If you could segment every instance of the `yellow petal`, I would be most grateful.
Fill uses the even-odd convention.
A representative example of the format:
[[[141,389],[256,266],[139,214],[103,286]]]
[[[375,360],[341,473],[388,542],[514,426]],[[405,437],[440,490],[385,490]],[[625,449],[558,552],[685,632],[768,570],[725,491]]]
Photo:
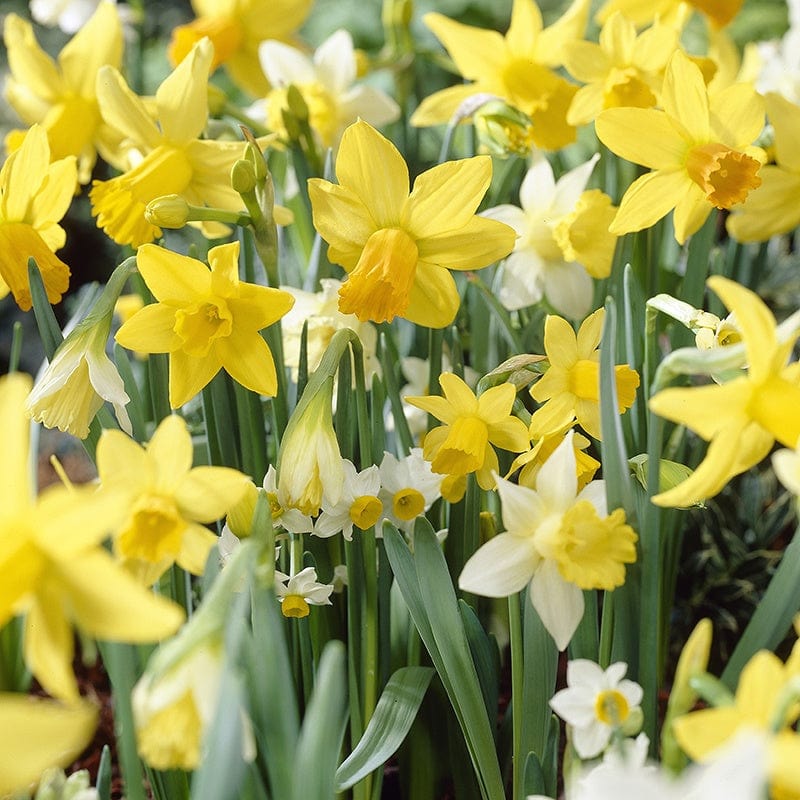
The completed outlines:
[[[661,96],[661,105],[666,113],[677,120],[696,142],[705,142],[710,140],[708,92],[700,70],[681,50],[676,50],[668,63]]]
[[[747,663],[742,670],[736,692],[736,707],[743,718],[757,727],[765,729],[771,722],[771,718],[777,705],[785,679],[784,666],[780,659],[769,651],[758,651]]]
[[[118,70],[109,66],[104,66],[99,71],[97,77],[97,99],[106,123],[129,137],[135,145],[151,149],[156,147],[162,139],[160,131],[147,111],[143,101],[130,89]]]
[[[4,164],[0,173],[0,182],[3,186],[2,206],[4,219],[8,222],[31,222],[28,218],[28,206],[37,192],[47,170],[50,160],[50,152],[45,129],[39,125],[34,125],[26,134],[20,147],[10,155]]]
[[[156,479],[155,488],[166,493],[171,493],[175,486],[184,479],[192,467],[193,455],[192,441],[185,421],[178,415],[170,415],[161,421],[149,442],[146,448],[148,458],[156,467]]]
[[[509,28],[505,37],[509,48],[514,54],[522,56],[530,56],[536,45],[536,41],[543,27],[543,22],[539,6],[532,0],[514,0]]]
[[[650,227],[667,214],[691,188],[692,182],[687,173],[682,170],[651,172],[637,179],[628,189],[622,199],[616,216],[609,230],[618,235],[641,230]]]
[[[538,62],[553,67],[562,65],[563,52],[568,42],[583,38],[587,23],[590,4],[588,0],[573,0],[572,4],[561,14],[555,22],[543,30],[538,38],[534,57]]]
[[[579,357],[577,345],[577,339],[571,325],[564,319],[556,315],[548,315],[545,322],[544,337],[544,347],[551,365],[569,369],[575,364]],[[535,399],[540,399],[541,391],[535,388],[540,384],[536,384],[531,393]]]
[[[765,383],[756,390],[748,409],[750,416],[776,439],[787,447],[795,447],[800,436],[800,416],[796,413],[800,405],[800,387],[780,378],[773,378]]]
[[[207,523],[220,519],[244,496],[248,488],[249,478],[237,470],[221,467],[195,467],[182,478],[175,490],[175,498],[184,517],[191,520]]]
[[[460,300],[455,281],[446,269],[421,261],[417,263],[416,278],[410,291],[408,308],[403,315],[405,319],[425,327],[442,328],[452,323],[459,308]]]
[[[750,242],[765,241],[772,236],[790,232],[800,224],[800,205],[794,201],[800,192],[800,174],[789,172],[780,167],[767,165],[761,168],[759,175],[762,179],[762,184],[748,196],[746,203],[741,206],[735,206],[726,223],[727,230],[733,237],[742,242]]]
[[[478,415],[488,424],[498,423],[509,418],[516,395],[516,388],[510,383],[505,383],[484,391],[478,398]],[[529,443],[526,441],[526,448]]]
[[[184,532],[181,549],[176,560],[179,566],[193,575],[203,575],[210,551],[218,543],[218,537],[206,528],[193,524],[188,526]]]
[[[243,330],[258,331],[275,323],[293,308],[295,299],[290,293],[282,290],[246,283],[239,283],[237,296],[228,299],[228,305],[233,317],[235,326]]]
[[[272,397],[277,394],[277,373],[272,353],[261,335],[255,332],[234,331],[230,336],[217,340],[215,346],[216,354],[223,368],[241,385],[257,393]]]
[[[474,415],[479,413],[479,405],[478,400],[475,395],[465,382],[459,377],[453,373],[445,372],[440,375],[439,380],[440,385],[447,400],[451,405],[457,414],[463,414]],[[513,392],[513,387],[509,387]]]
[[[25,401],[32,388],[31,377],[20,372],[0,377],[0,429],[2,433],[4,456],[0,463],[0,506],[9,513],[13,509],[23,510],[32,503],[31,488],[28,477],[29,473],[29,466],[28,462],[30,429],[26,422],[24,411]]]
[[[171,408],[176,409],[182,406],[201,391],[214,377],[222,366],[214,348],[204,357],[197,357],[191,356],[179,350],[174,351],[170,356],[169,373],[169,396]]]
[[[474,84],[459,84],[433,93],[424,99],[411,116],[410,123],[416,127],[423,127],[447,123],[464,102],[478,93],[481,88]]]
[[[46,565],[41,552],[29,538],[23,538],[17,530],[12,529],[0,536],[0,569],[4,577],[0,587],[0,628],[18,613],[20,601],[31,594],[39,584],[42,573]]]
[[[742,720],[736,708],[731,706],[706,709],[685,715],[673,721],[673,731],[680,746],[692,759],[701,760],[725,743],[735,732]]]
[[[438,13],[428,13],[423,16],[423,21],[444,46],[455,63],[457,69],[464,78],[474,80],[485,76],[498,74],[502,68],[506,47],[503,38],[498,32],[465,25],[448,18]]]
[[[32,200],[30,213],[27,219],[35,226],[45,225],[62,219],[69,208],[75,193],[75,189],[77,178],[77,170],[75,158],[65,158],[49,165],[43,185]],[[62,239],[58,246],[64,244]]]
[[[517,235],[510,226],[492,219],[474,216],[458,231],[433,236],[417,240],[419,258],[423,261],[456,270],[470,270],[479,269],[505,257],[513,250]]]
[[[680,198],[675,207],[673,221],[675,238],[679,244],[683,244],[687,238],[697,232],[707,219],[713,208],[703,191],[696,183],[687,185],[685,194]]]
[[[7,50],[10,71],[16,81],[25,86],[28,91],[49,102],[55,102],[63,90],[63,80],[54,62],[37,43],[31,24],[12,12],[6,16],[4,26],[4,39]]]
[[[746,147],[752,144],[764,128],[764,101],[750,84],[737,83],[713,95],[710,104],[712,127],[716,140],[735,148]]]
[[[602,112],[596,119],[596,130],[598,138],[616,154],[634,163],[640,164],[651,169],[667,169],[680,167],[683,163],[690,143],[683,138],[663,111],[653,109],[633,108],[611,108]]]
[[[182,341],[175,331],[175,308],[161,303],[156,303],[145,306],[138,311],[120,327],[115,336],[116,341],[130,350],[146,353],[164,353],[173,351],[180,347]]]
[[[199,260],[179,254],[156,245],[146,244],[141,246],[137,252],[137,266],[149,289],[158,300],[173,305],[181,305],[192,302],[210,293],[211,285],[211,274],[209,268]]]
[[[98,442],[96,454],[98,472],[102,487],[123,488],[134,494],[155,483],[155,466],[143,447],[130,437],[121,431],[108,429],[103,431]]]
[[[766,95],[766,104],[769,120],[774,127],[775,137],[776,160],[779,165],[795,173],[800,173],[800,154],[794,144],[800,134],[800,108],[777,93],[772,92]]]

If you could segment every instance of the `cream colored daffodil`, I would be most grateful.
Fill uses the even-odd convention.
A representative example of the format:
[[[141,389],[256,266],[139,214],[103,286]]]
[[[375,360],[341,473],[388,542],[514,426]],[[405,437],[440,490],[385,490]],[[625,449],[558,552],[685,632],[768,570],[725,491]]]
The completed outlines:
[[[16,373],[0,379],[0,429],[5,450],[0,472],[0,613],[0,627],[17,615],[26,615],[23,654],[27,667],[51,695],[74,702],[78,697],[78,687],[71,668],[74,654],[73,624],[92,637],[113,641],[148,642],[173,634],[183,620],[183,611],[176,605],[147,591],[113,561],[102,545],[121,521],[120,494],[110,491],[99,495],[93,487],[75,488],[60,486],[50,488],[34,499],[28,477],[29,428],[24,415],[24,401],[32,385],[29,377]]]
[[[445,396],[405,397],[407,402],[428,412],[444,423],[428,432],[423,442],[423,454],[434,472],[452,476],[464,476],[474,473],[480,487],[487,490],[495,487],[494,474],[499,468],[495,446],[513,452],[521,452],[529,448],[528,427],[511,413],[516,394],[516,388],[509,382],[490,388],[477,397],[461,378],[452,373],[442,373],[438,380]]]
[[[12,293],[16,302],[23,311],[29,310],[32,304],[28,275],[28,259],[34,258],[40,271],[48,299],[52,303],[58,303],[69,285],[70,269],[54,253],[66,243],[66,233],[58,223],[66,213],[73,197],[77,176],[74,156],[70,156],[51,163],[47,136],[42,126],[34,125],[25,136],[19,148],[9,155],[0,170],[0,298]]]
[[[353,85],[357,75],[356,57],[351,34],[342,28],[327,38],[316,50],[310,59],[303,51],[282,42],[271,40],[263,42],[259,48],[260,62],[272,87],[265,100],[268,129],[284,138],[288,138],[282,115],[288,108],[287,91],[289,86],[295,86],[303,97],[309,112],[309,124],[323,148],[336,147],[345,128],[360,118],[377,128],[397,120],[401,111],[395,101],[379,89],[365,84]]]
[[[466,83],[444,89],[426,98],[412,116],[411,121],[414,126],[429,126],[448,122],[464,102],[475,95],[484,94],[499,97],[526,114],[532,121],[530,134],[534,144],[542,149],[556,150],[576,140],[576,128],[566,122],[567,110],[578,88],[555,71],[562,64],[565,44],[583,37],[590,4],[585,0],[575,0],[554,25],[544,28],[541,12],[534,0],[514,0],[509,28],[505,36],[494,30],[486,30],[462,24],[437,13],[426,14],[423,19],[448,52]]]
[[[585,84],[574,97],[567,116],[568,124],[581,125],[593,121],[603,109],[617,107],[631,107],[648,108],[656,106],[666,64],[678,45],[678,30],[658,22],[638,36],[633,22],[620,12],[614,12],[606,21],[599,35],[599,42],[573,41],[566,44],[564,66],[573,77]]]
[[[418,176],[410,193],[407,164],[394,145],[363,120],[345,130],[336,160],[337,185],[322,179],[309,180],[314,226],[329,246],[328,258],[348,271],[348,278],[339,290],[339,312],[355,314],[361,321],[384,322],[399,316],[426,327],[440,328],[451,324],[460,304],[456,283],[448,270],[477,270],[508,254],[514,245],[515,232],[502,223],[474,215],[490,184],[492,169],[490,157],[480,156],[441,164]],[[381,165],[380,180],[376,180],[375,166]]]
[[[797,333],[789,337],[777,337],[775,318],[757,295],[723,276],[714,276],[708,280],[708,285],[734,315],[744,344],[748,366],[747,373],[720,385],[663,389],[650,399],[650,408],[655,414],[684,425],[710,443],[706,456],[690,477],[675,487],[651,498],[655,504],[665,506],[688,506],[716,494],[733,477],[745,471],[763,459],[771,449],[776,439],[785,446],[794,447],[800,435],[800,419],[794,410],[800,405],[800,372],[796,364],[788,364]]]
[[[109,66],[99,69],[97,81],[97,97],[104,120],[124,136],[125,152],[119,157],[126,160],[123,174],[109,180],[93,182],[90,198],[98,226],[119,244],[128,244],[135,248],[162,235],[161,229],[147,221],[144,211],[149,202],[163,195],[180,195],[187,203],[197,206],[210,206],[231,211],[239,211],[243,205],[241,197],[231,186],[229,176],[234,162],[243,157],[246,143],[199,138],[208,121],[208,76],[213,56],[213,46],[208,39],[202,39],[156,91],[155,102],[157,122],[153,120],[143,100],[133,93],[117,70]],[[220,235],[219,223],[207,223],[204,232],[209,235]]]
[[[120,431],[108,430],[103,432],[97,446],[97,462],[101,495],[115,496],[124,518],[114,537],[114,551],[124,565],[146,585],[151,585],[174,563],[193,574],[202,574],[210,551],[218,539],[205,525],[221,518],[246,493],[249,479],[237,470],[224,467],[202,466],[192,468],[193,452],[191,436],[182,417],[171,415],[161,422],[145,448]]]
[[[269,84],[260,67],[258,49],[261,42],[271,39],[288,41],[305,20],[312,6],[312,0],[192,0],[192,6],[197,16],[191,23],[175,27],[167,53],[173,66],[179,64],[198,41],[208,36],[214,46],[214,59],[211,69],[224,64],[234,82],[256,97],[263,96],[269,91]]]
[[[500,302],[509,310],[518,310],[545,299],[556,311],[573,319],[582,319],[590,310],[593,292],[592,278],[603,278],[609,276],[617,239],[608,229],[616,211],[609,197],[599,190],[584,191],[599,156],[595,157],[569,171],[556,182],[551,164],[544,158],[537,159],[525,175],[519,193],[521,208],[506,204],[486,210],[482,215],[505,223],[515,230],[518,237],[512,254],[503,262],[502,283],[499,295]]]
[[[775,235],[792,232],[800,223],[800,157],[796,145],[800,132],[800,106],[775,93],[770,93],[765,98],[768,118],[774,130],[774,140],[775,164],[764,165],[759,174],[762,180],[761,185],[751,193],[744,205],[735,207],[726,224],[728,232],[736,239],[743,242],[764,241]]]
[[[570,431],[536,477],[536,489],[515,485],[498,476],[497,485],[505,530],[480,547],[467,562],[459,578],[459,586],[462,590],[489,597],[505,597],[528,587],[531,601],[560,651],[567,647],[583,615],[584,607],[583,589],[613,589],[625,583],[625,564],[636,561],[636,534],[625,522],[624,512],[619,508],[608,516],[603,481],[593,481],[578,493],[574,452]]]
[[[145,245],[138,250],[137,263],[140,274],[158,302],[144,307],[121,326],[115,339],[128,349],[150,353],[169,353],[169,400],[173,408],[179,408],[205,387],[222,368],[249,390],[270,396],[277,393],[277,374],[271,351],[259,331],[280,319],[291,307],[293,300],[287,292],[240,281],[238,275],[239,242],[213,247],[208,254],[210,267],[197,260],[154,245]]]
[[[661,95],[662,110],[635,108],[613,108],[603,111],[595,121],[598,138],[615,154],[652,170],[633,182],[624,195],[610,229],[613,233],[622,234],[650,227],[673,209],[675,237],[681,244],[701,227],[713,208],[729,209],[744,202],[761,181],[759,173],[766,154],[751,144],[762,131],[764,121],[762,101],[750,84],[735,84],[709,97],[701,71],[685,54],[677,50],[669,61]]]
[[[530,426],[531,438],[534,440],[570,426],[575,421],[597,440],[602,438],[600,423],[600,382],[599,347],[604,321],[604,310],[600,309],[585,319],[576,336],[568,321],[550,314],[545,321],[544,346],[549,362],[548,371],[531,387],[530,394],[542,406],[532,414]],[[639,381],[638,374],[626,365],[615,366],[618,407],[620,415],[633,404]]]
[[[89,182],[98,152],[106,160],[113,160],[120,137],[101,117],[96,94],[97,73],[104,65],[119,69],[122,61],[123,43],[122,28],[115,3],[104,0],[63,49],[55,61],[37,44],[31,24],[12,13],[5,18],[4,36],[11,75],[5,86],[5,98],[27,125],[40,124],[47,133],[52,160],[75,155],[78,165],[78,178],[81,183]],[[22,137],[22,131],[12,131],[7,140],[9,150],[17,149]]]

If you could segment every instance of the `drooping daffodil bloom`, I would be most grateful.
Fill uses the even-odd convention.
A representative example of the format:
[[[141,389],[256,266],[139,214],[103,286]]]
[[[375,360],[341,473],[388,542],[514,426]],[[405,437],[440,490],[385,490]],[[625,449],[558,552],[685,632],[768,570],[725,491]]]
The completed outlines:
[[[709,96],[700,68],[678,49],[672,56],[667,66],[661,97],[662,110],[637,108],[613,108],[603,111],[596,120],[596,131],[599,138],[613,153],[652,170],[635,180],[625,193],[609,230],[619,235],[648,228],[674,209],[673,221],[676,240],[682,244],[703,225],[713,208],[730,209],[744,202],[750,192],[761,184],[759,172],[765,159],[764,151],[751,145],[761,132],[764,124],[763,103],[751,85],[738,83]]]
[[[566,173],[556,182],[551,164],[544,158],[537,159],[527,172],[520,189],[520,207],[504,204],[482,212],[484,216],[501,221],[513,228],[518,236],[513,253],[504,260],[499,300],[506,309],[516,310],[535,304],[544,298],[556,311],[573,319],[582,319],[590,311],[593,294],[593,278],[606,278],[610,273],[617,237],[607,231],[616,211],[609,197],[599,190],[585,190],[599,155]]]
[[[345,130],[336,160],[337,185],[316,177],[308,182],[315,228],[329,245],[328,258],[343,267],[349,276],[339,291],[339,310],[345,314],[354,313],[361,321],[384,322],[399,316],[426,327],[441,328],[452,323],[460,304],[457,286],[449,270],[476,270],[510,253],[516,236],[512,229],[502,223],[474,215],[489,186],[492,172],[491,158],[482,156],[443,163],[418,176],[410,193],[407,164],[394,145],[363,120]],[[376,180],[375,167],[381,165],[380,180]]]
[[[289,86],[295,86],[301,94],[309,112],[309,124],[323,148],[336,147],[345,128],[360,118],[375,127],[381,127],[399,118],[400,110],[395,101],[377,88],[365,84],[353,85],[357,75],[356,57],[351,34],[341,28],[329,36],[316,50],[311,59],[302,51],[290,45],[274,40],[265,41],[259,46],[260,63],[272,87],[265,100],[268,129],[286,139],[287,135],[282,114],[288,110],[287,91]]]
[[[23,311],[29,310],[32,304],[28,274],[28,259],[35,258],[49,301],[57,304],[69,286],[70,270],[54,253],[66,243],[66,234],[59,222],[68,210],[74,194],[77,176],[75,157],[71,156],[52,162],[46,133],[40,125],[34,125],[27,133],[18,149],[9,155],[0,170],[0,298],[12,293],[15,301]]]
[[[293,306],[293,297],[284,291],[239,281],[238,268],[239,242],[213,247],[208,253],[209,266],[200,261],[154,245],[144,245],[137,253],[138,269],[148,287],[158,302],[145,306],[120,327],[115,339],[126,348],[147,353],[169,353],[169,398],[172,408],[179,408],[205,387],[222,368],[248,390],[274,397],[277,391],[277,374],[271,351],[259,331],[280,319]]]
[[[25,614],[23,655],[26,665],[50,695],[73,702],[78,698],[78,686],[72,671],[74,651],[73,624],[91,637],[110,641],[151,642],[173,634],[184,619],[182,608],[146,590],[114,561],[102,544],[121,522],[121,496],[114,491],[98,494],[94,487],[53,486],[34,499],[28,476],[29,428],[24,415],[24,401],[31,388],[30,377],[17,373],[0,378],[0,431],[6,452],[0,468],[0,570],[4,577],[0,585],[0,627],[15,616]]]
[[[560,651],[567,647],[584,613],[583,589],[611,590],[625,583],[625,565],[636,560],[636,534],[625,522],[625,512],[618,508],[608,515],[603,481],[592,481],[578,493],[574,450],[570,431],[537,475],[535,489],[516,485],[500,477],[496,477],[505,532],[498,534],[477,550],[467,562],[459,578],[459,586],[462,590],[489,597],[506,597],[528,586],[530,599]]]
[[[747,372],[720,385],[664,389],[650,398],[650,409],[658,415],[685,426],[710,443],[705,457],[690,477],[673,488],[652,497],[653,503],[664,506],[688,506],[716,494],[733,477],[749,469],[764,458],[777,440],[785,446],[794,448],[800,435],[800,417],[794,412],[800,402],[800,372],[796,363],[788,364],[797,333],[779,337],[773,315],[757,295],[723,276],[712,276],[707,283],[735,317],[746,354]]]

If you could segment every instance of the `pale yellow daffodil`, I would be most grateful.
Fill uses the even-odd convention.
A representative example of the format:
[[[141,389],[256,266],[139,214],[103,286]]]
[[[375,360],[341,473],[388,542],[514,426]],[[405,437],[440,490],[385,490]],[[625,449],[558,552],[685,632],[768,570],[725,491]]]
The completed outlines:
[[[199,40],[206,36],[213,42],[215,53],[212,70],[223,63],[234,82],[255,96],[264,96],[270,87],[259,63],[258,49],[261,42],[271,39],[288,41],[305,20],[312,6],[312,0],[192,0],[192,6],[197,16],[191,23],[175,27],[167,53],[173,65],[180,63]]]
[[[150,353],[169,353],[169,397],[172,408],[179,408],[206,386],[222,368],[247,389],[273,397],[277,391],[277,373],[271,352],[259,331],[280,319],[292,306],[294,300],[288,292],[238,281],[239,242],[213,247],[208,254],[210,268],[198,260],[152,245],[145,245],[138,251],[137,262],[140,273],[158,302],[144,307],[121,326],[116,335],[118,343],[132,350]]]
[[[494,474],[499,468],[495,446],[516,453],[529,449],[528,427],[511,413],[516,394],[515,387],[509,383],[490,388],[477,397],[462,379],[452,373],[443,373],[438,380],[445,396],[405,397],[406,402],[431,414],[445,424],[428,431],[423,442],[423,454],[434,472],[454,476],[463,476],[475,473],[480,488],[491,489],[495,486]]]
[[[708,285],[734,315],[745,347],[748,369],[746,374],[719,385],[664,389],[650,399],[650,408],[655,414],[686,426],[710,444],[705,457],[690,477],[675,487],[651,498],[655,504],[663,506],[688,506],[716,494],[733,477],[745,471],[763,459],[777,440],[785,446],[794,447],[800,435],[800,418],[795,411],[800,405],[800,372],[796,364],[788,363],[797,334],[781,339],[777,336],[775,318],[756,294],[719,275],[708,279]]]
[[[237,470],[224,467],[203,466],[192,468],[193,451],[191,438],[183,418],[170,416],[161,422],[145,448],[120,431],[107,430],[101,435],[97,448],[97,464],[102,494],[116,496],[124,518],[114,539],[115,552],[125,565],[147,585],[153,584],[174,562],[192,574],[202,574],[209,552],[218,539],[204,524],[220,519],[247,491],[249,479]]]
[[[0,170],[0,298],[11,292],[20,308],[26,312],[32,305],[28,275],[28,258],[34,258],[40,271],[48,299],[52,303],[58,303],[69,285],[70,269],[54,253],[66,243],[66,233],[58,223],[66,213],[73,197],[77,175],[74,155],[51,163],[47,136],[42,126],[34,125],[25,136],[19,148],[8,157]]]
[[[650,227],[673,209],[675,237],[680,244],[701,227],[713,208],[730,209],[746,200],[749,192],[760,185],[759,171],[765,158],[764,152],[751,144],[764,128],[763,103],[751,85],[735,84],[709,97],[700,69],[681,51],[675,51],[668,64],[661,97],[662,110],[635,108],[614,108],[603,111],[595,121],[598,138],[617,155],[652,170],[632,183],[625,193],[610,231],[622,234]]]
[[[27,125],[38,123],[47,131],[52,160],[72,155],[78,159],[78,178],[81,183],[88,183],[98,152],[107,160],[113,159],[120,137],[101,117],[96,95],[96,77],[102,65],[120,68],[123,51],[122,29],[116,5],[111,2],[101,2],[92,16],[62,50],[56,62],[37,44],[31,24],[14,14],[9,14],[5,19],[4,36],[11,74],[5,88],[6,99]],[[7,140],[8,149],[13,150],[21,143],[22,131],[13,131]]]
[[[607,0],[597,13],[596,20],[602,24],[615,12],[620,11],[640,28],[658,19],[681,29],[692,11],[701,14],[715,28],[722,28],[732,21],[742,6],[744,0]]]
[[[604,310],[600,309],[585,319],[576,335],[567,320],[550,314],[545,321],[544,346],[550,365],[544,376],[537,381],[530,390],[532,397],[542,406],[531,416],[530,431],[533,440],[569,427],[575,420],[594,438],[601,439],[600,414],[600,381],[599,348],[604,320]],[[632,405],[639,382],[638,374],[626,365],[615,366],[618,408],[620,414]]]
[[[792,232],[800,223],[800,156],[796,144],[800,135],[800,107],[776,93],[769,93],[765,99],[768,118],[774,130],[775,163],[762,167],[760,174],[763,183],[748,197],[747,203],[740,207],[736,207],[726,223],[727,230],[736,239],[743,242],[764,241],[772,236]]]
[[[84,750],[91,740],[98,722],[98,710],[91,702],[81,701],[67,705],[35,697],[18,694],[0,693],[0,797],[27,796],[44,771],[55,766],[66,767]]]
[[[484,93],[501,98],[528,115],[533,123],[530,132],[533,143],[543,149],[556,150],[574,141],[577,129],[566,121],[567,110],[578,88],[557,73],[555,69],[561,65],[566,43],[582,38],[587,21],[589,4],[586,0],[575,0],[556,23],[544,29],[541,12],[534,0],[514,0],[510,25],[505,37],[498,32],[464,25],[437,13],[425,14],[424,21],[442,43],[455,63],[456,68],[467,83],[441,90],[426,98],[412,116],[411,121],[414,126],[428,126],[449,122],[464,101],[475,95]]]
[[[107,181],[94,181],[90,195],[93,216],[97,217],[97,224],[117,243],[137,247],[161,236],[161,228],[147,221],[144,211],[149,202],[163,195],[179,195],[189,204],[239,211],[243,205],[241,197],[231,186],[229,176],[233,163],[244,156],[245,142],[200,139],[208,119],[208,76],[213,56],[213,44],[204,38],[162,83],[155,95],[157,123],[153,120],[143,100],[133,93],[117,70],[109,66],[102,67],[98,73],[97,96],[104,119],[123,134],[126,144],[126,172]],[[207,224],[203,231],[209,235],[220,235],[220,224]]]
[[[361,321],[384,322],[399,316],[426,327],[441,328],[451,324],[460,304],[458,289],[449,270],[477,270],[508,254],[514,245],[515,231],[502,223],[474,215],[489,186],[492,172],[491,159],[485,155],[441,164],[418,176],[410,193],[407,164],[394,145],[363,120],[345,130],[336,161],[337,185],[322,179],[310,179],[309,188],[315,228],[329,245],[328,258],[350,274],[339,291],[339,310],[344,314],[354,313]],[[375,164],[381,166],[380,180],[376,179]]]
[[[100,639],[133,642],[150,642],[173,634],[184,618],[180,607],[147,591],[115,563],[102,544],[121,520],[120,497],[115,491],[99,495],[94,488],[52,487],[34,500],[28,478],[29,429],[22,410],[32,382],[26,375],[14,374],[0,379],[0,425],[5,451],[0,471],[0,575],[0,627],[15,615],[25,614],[24,659],[29,669],[51,695],[74,702],[79,694],[72,668],[74,649],[72,624],[90,636]]]

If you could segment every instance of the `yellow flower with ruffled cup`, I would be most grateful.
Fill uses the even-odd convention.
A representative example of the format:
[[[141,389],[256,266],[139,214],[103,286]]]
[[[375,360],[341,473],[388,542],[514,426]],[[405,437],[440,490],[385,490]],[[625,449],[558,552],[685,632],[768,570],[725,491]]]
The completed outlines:
[[[650,399],[650,408],[655,414],[685,426],[710,443],[705,457],[689,478],[675,487],[652,498],[654,504],[664,506],[688,506],[714,495],[733,477],[749,469],[764,458],[777,440],[787,447],[794,447],[800,435],[800,418],[795,411],[800,405],[800,370],[797,363],[788,364],[798,332],[788,337],[778,337],[774,316],[756,294],[723,276],[712,276],[707,283],[734,315],[746,350],[747,373],[720,385],[663,389]]]
[[[701,71],[683,52],[677,50],[669,61],[661,95],[662,110],[634,108],[614,108],[603,111],[596,120],[597,137],[615,154],[652,170],[631,183],[624,195],[609,230],[619,235],[650,227],[672,210],[676,240],[681,244],[701,227],[714,207],[727,210],[746,201],[750,191],[760,186],[759,170],[766,157],[762,149],[750,145],[761,132],[764,124],[763,103],[751,85],[736,84],[709,96]]]
[[[146,585],[151,585],[174,563],[197,576],[203,573],[207,557],[218,538],[204,525],[222,518],[248,490],[249,478],[236,470],[224,467],[204,466],[192,467],[193,451],[191,436],[183,419],[173,414],[161,422],[145,448],[120,431],[108,430],[103,432],[97,446],[97,465],[102,495],[116,496],[125,516],[114,537],[114,551],[124,565]]]
[[[619,11],[632,20],[638,27],[642,27],[658,19],[679,29],[683,27],[689,15],[694,11],[702,15],[715,28],[722,28],[732,21],[741,8],[744,0],[646,0],[607,0],[597,13],[596,20],[602,24],[614,13]]]
[[[515,231],[501,223],[474,215],[491,181],[492,165],[488,155],[443,163],[418,176],[410,193],[407,164],[394,145],[363,120],[348,127],[343,136],[336,161],[337,184],[316,178],[309,181],[314,227],[329,245],[328,258],[343,267],[349,276],[339,291],[339,311],[344,314],[354,313],[360,321],[384,322],[399,316],[426,327],[442,328],[452,323],[460,304],[458,289],[449,270],[477,270],[508,254],[514,245]],[[380,177],[375,174],[375,165],[381,165]]]
[[[566,43],[582,37],[586,26],[589,4],[586,0],[575,0],[554,24],[544,29],[541,12],[534,0],[514,0],[509,28],[505,36],[496,31],[464,25],[437,13],[426,14],[423,19],[446,49],[466,82],[437,92],[424,99],[412,116],[411,123],[417,127],[447,123],[472,96],[484,93],[500,97],[531,118],[530,136],[534,144],[542,149],[557,150],[576,140],[576,128],[566,122],[567,111],[578,87],[555,72],[561,64]]]
[[[28,376],[17,373],[0,378],[0,432],[5,450],[0,473],[0,615],[0,628],[15,616],[25,614],[23,654],[26,666],[50,695],[72,702],[80,697],[72,668],[74,653],[73,624],[91,637],[110,641],[151,642],[173,634],[184,619],[182,608],[146,590],[120,567],[102,545],[121,520],[120,494],[112,491],[99,495],[93,487],[72,488],[60,485],[47,489],[35,499],[29,479],[29,427],[22,408],[32,383]]]
[[[293,306],[293,298],[284,291],[238,281],[239,242],[213,247],[208,254],[210,268],[201,262],[154,245],[141,246],[137,255],[138,269],[148,287],[159,302],[145,306],[120,327],[115,339],[127,349],[150,353],[169,353],[169,398],[172,408],[179,408],[205,387],[222,368],[246,389],[273,397],[277,391],[277,374],[271,351],[259,331],[279,320]]]
[[[101,2],[92,16],[61,51],[55,61],[38,45],[31,24],[13,13],[5,18],[4,36],[11,74],[4,91],[7,101],[27,125],[40,124],[47,132],[52,158],[56,160],[72,155],[78,159],[78,178],[81,183],[88,183],[99,152],[106,161],[112,161],[121,137],[101,117],[96,94],[96,77],[102,65],[120,68],[123,52],[123,33],[116,5],[111,2]],[[10,151],[20,145],[23,131],[12,131],[5,142]]]
[[[0,170],[0,298],[12,293],[16,302],[23,311],[29,310],[32,304],[28,275],[28,258],[34,258],[40,271],[48,299],[53,304],[58,303],[69,285],[70,269],[54,253],[66,243],[66,233],[58,223],[67,212],[73,197],[77,176],[75,159],[72,155],[52,163],[46,132],[40,125],[34,125],[25,136],[19,148],[8,157]]]
[[[451,476],[463,476],[474,473],[480,487],[486,490],[492,489],[496,483],[493,475],[499,468],[495,446],[516,453],[529,449],[528,427],[511,413],[516,394],[516,388],[509,383],[490,388],[477,397],[462,379],[452,373],[442,373],[438,380],[445,396],[405,397],[405,401],[428,412],[445,424],[428,431],[423,442],[423,454],[434,472]]]
[[[598,440],[602,438],[600,423],[600,385],[599,344],[601,340],[605,309],[599,309],[584,320],[576,336],[570,324],[559,316],[549,315],[545,321],[544,346],[549,362],[547,372],[529,390],[533,398],[542,405],[532,415],[530,426],[531,438],[535,440],[571,426],[575,420],[585,431]],[[620,415],[633,404],[639,381],[638,374],[626,365],[619,365],[615,367],[618,407]]]

